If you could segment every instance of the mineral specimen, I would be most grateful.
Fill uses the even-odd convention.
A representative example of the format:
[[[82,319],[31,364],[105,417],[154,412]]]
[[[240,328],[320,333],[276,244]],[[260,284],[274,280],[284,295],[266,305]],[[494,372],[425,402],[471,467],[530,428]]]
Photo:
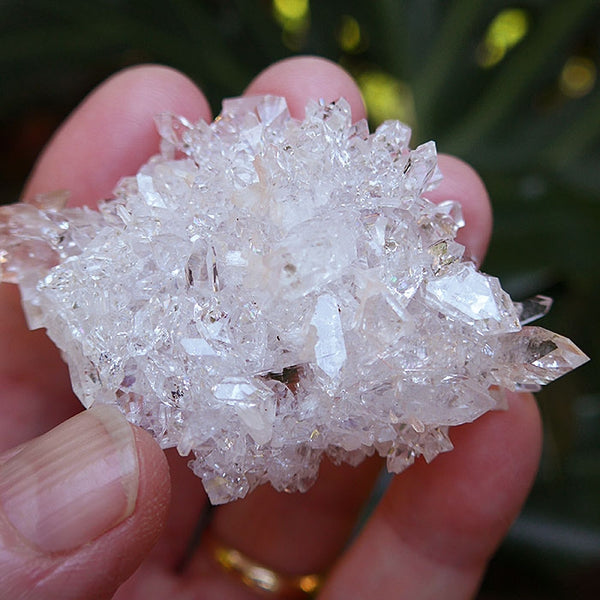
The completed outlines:
[[[440,180],[433,141],[409,151],[410,128],[389,120],[370,135],[365,120],[352,125],[348,102],[308,104],[303,122],[291,118],[283,98],[267,97],[226,100],[221,115],[210,125],[164,114],[157,118],[162,150],[133,177],[125,178],[98,211],[65,207],[65,198],[56,193],[0,209],[0,268],[3,281],[18,282],[30,328],[45,327],[69,365],[74,390],[87,408],[94,402],[117,404],[131,422],[151,431],[163,448],[176,447],[182,455],[195,454],[192,464],[213,503],[227,503],[269,480],[277,490],[306,490],[314,482],[322,455],[355,464],[374,452],[386,457],[389,471],[400,472],[422,454],[428,461],[451,448],[448,427],[470,421],[503,404],[502,389],[535,389],[588,360],[568,339],[540,328],[522,325],[544,314],[551,303],[544,296],[514,304],[496,279],[478,271],[454,237],[463,223],[458,202],[434,204],[422,196]]]

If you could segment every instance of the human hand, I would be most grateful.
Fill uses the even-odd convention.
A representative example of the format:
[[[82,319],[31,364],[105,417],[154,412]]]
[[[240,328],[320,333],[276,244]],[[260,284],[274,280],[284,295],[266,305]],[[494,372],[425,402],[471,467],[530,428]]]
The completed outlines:
[[[79,410],[63,362],[43,332],[27,332],[14,286],[0,285],[0,385],[0,597],[8,599],[104,599],[203,598],[240,600],[261,597],[235,576],[225,573],[214,559],[211,537],[281,574],[329,573],[318,597],[326,600],[394,597],[464,599],[475,594],[487,562],[520,509],[535,474],[540,452],[540,420],[531,395],[513,395],[508,412],[492,413],[450,432],[456,448],[427,465],[420,462],[394,478],[384,497],[350,547],[343,549],[379,471],[380,461],[372,458],[356,468],[323,465],[318,482],[307,494],[284,495],[262,486],[245,499],[215,509],[209,533],[190,551],[190,538],[208,502],[199,481],[174,451],[162,452],[148,434],[128,424],[116,409],[100,406],[59,424]],[[71,190],[72,204],[93,206],[98,199],[109,196],[120,176],[132,174],[158,149],[152,116],[164,111],[210,120],[209,107],[201,92],[182,75],[159,66],[125,70],[100,86],[62,126],[41,156],[23,196],[64,188]],[[245,93],[286,95],[293,116],[302,116],[307,98],[349,99],[355,120],[365,116],[358,88],[340,68],[322,59],[300,58],[276,64],[257,77]],[[487,193],[476,174],[458,159],[440,156],[440,167],[446,179],[429,197],[433,200],[461,200],[467,225],[458,236],[474,256],[482,258],[489,239],[491,222]]]

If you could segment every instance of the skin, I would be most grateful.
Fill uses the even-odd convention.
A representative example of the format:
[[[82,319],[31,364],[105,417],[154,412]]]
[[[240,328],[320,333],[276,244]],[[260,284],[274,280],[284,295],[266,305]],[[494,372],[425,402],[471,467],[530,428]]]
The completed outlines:
[[[456,448],[427,465],[420,461],[395,479],[364,527],[349,547],[345,545],[382,464],[370,459],[357,468],[323,465],[318,483],[306,494],[284,495],[264,486],[243,500],[215,509],[212,526],[213,535],[277,570],[291,574],[328,571],[329,575],[319,598],[327,600],[350,598],[468,599],[475,594],[488,561],[518,513],[528,493],[538,465],[541,441],[539,413],[531,395],[511,395],[509,411],[486,414],[474,423],[455,428],[451,435]],[[134,512],[123,522],[80,547],[54,555],[33,547],[16,534],[8,518],[0,511],[0,596],[10,598],[116,598],[120,600],[164,598],[243,599],[262,598],[219,569],[211,559],[207,540],[203,538],[190,556],[186,554],[190,535],[207,501],[200,482],[174,452],[162,452],[148,434],[132,426],[139,465],[139,488]],[[91,93],[56,133],[41,156],[23,193],[24,198],[54,189],[70,189],[72,204],[93,206],[98,199],[108,196],[120,177],[132,174],[157,150],[158,139],[151,117],[166,110],[194,119],[211,119],[208,104],[201,92],[183,75],[165,67],[145,66],[119,72]],[[51,429],[81,409],[72,393],[66,369],[53,345],[39,332],[27,332],[14,286],[0,285],[0,412],[0,466],[18,451],[14,448]],[[341,68],[323,59],[303,57],[277,63],[260,74],[244,93],[285,95],[293,115],[301,118],[308,97],[333,100],[343,96],[351,103],[354,120],[366,116],[357,86]],[[440,167],[446,179],[429,197],[433,200],[460,199],[467,224],[458,237],[476,259],[484,257],[491,231],[491,210],[484,184],[470,167],[454,157],[440,156]]]

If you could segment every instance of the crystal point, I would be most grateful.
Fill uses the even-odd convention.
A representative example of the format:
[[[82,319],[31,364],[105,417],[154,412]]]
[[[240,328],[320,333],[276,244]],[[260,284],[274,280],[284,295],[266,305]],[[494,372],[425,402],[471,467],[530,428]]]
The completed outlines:
[[[546,330],[540,327],[524,328],[527,340],[526,361],[534,369],[537,376],[537,383],[547,383],[556,379],[587,362],[589,358],[570,340],[558,334]]]
[[[292,119],[283,98],[268,96],[225,100],[222,114],[211,125],[165,114],[155,118],[161,138],[160,154],[116,186],[113,200],[101,202],[98,211],[67,207],[65,192],[38,196],[30,202],[0,208],[0,280],[19,284],[29,326],[46,328],[68,363],[74,390],[87,408],[96,402],[117,405],[131,422],[150,430],[163,448],[176,447],[181,455],[194,454],[192,466],[214,504],[240,498],[265,481],[282,491],[306,490],[314,482],[322,456],[354,464],[377,451],[397,473],[422,455],[427,461],[452,448],[448,428],[505,405],[503,389],[534,389],[584,363],[588,358],[566,338],[537,327],[522,326],[546,313],[551,303],[545,296],[514,304],[496,279],[478,271],[455,238],[464,221],[458,201],[434,204],[421,196],[441,179],[433,141],[409,150],[410,129],[397,121],[386,121],[370,136],[365,120],[352,124],[349,103],[308,102],[305,120]]]

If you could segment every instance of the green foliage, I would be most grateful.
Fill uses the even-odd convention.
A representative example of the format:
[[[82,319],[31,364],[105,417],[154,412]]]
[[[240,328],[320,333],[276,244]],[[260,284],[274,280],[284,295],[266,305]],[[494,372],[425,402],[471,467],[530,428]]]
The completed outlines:
[[[540,394],[547,435],[542,472],[524,514],[499,556],[500,570],[516,561],[530,565],[548,591],[544,598],[572,598],[573,569],[585,569],[600,560],[600,394],[595,363],[600,357],[600,325],[594,309],[600,304],[598,268],[600,226],[600,85],[593,80],[600,65],[600,6],[596,0],[526,0],[516,3],[499,0],[435,0],[313,1],[301,20],[274,19],[272,2],[232,0],[110,0],[91,2],[76,0],[4,0],[0,25],[0,139],[11,145],[33,120],[49,113],[52,127],[96,84],[118,68],[142,62],[160,62],[181,69],[199,83],[216,110],[222,97],[238,95],[258,72],[272,62],[295,53],[312,53],[338,61],[362,82],[374,71],[399,84],[393,90],[408,107],[417,142],[432,138],[438,140],[440,151],[455,153],[473,164],[483,176],[493,201],[497,225],[485,270],[498,275],[516,299],[535,293],[550,293],[556,306],[542,324],[572,338],[592,357],[592,362]],[[1,199],[11,201],[31,165],[32,149],[26,146],[21,163],[7,153],[0,155],[0,173],[6,180],[0,187]],[[505,47],[495,47],[488,27],[504,9],[516,9],[514,39]],[[572,71],[573,81],[565,83],[567,60],[580,56],[582,69]],[[518,25],[526,31],[516,42]]]

